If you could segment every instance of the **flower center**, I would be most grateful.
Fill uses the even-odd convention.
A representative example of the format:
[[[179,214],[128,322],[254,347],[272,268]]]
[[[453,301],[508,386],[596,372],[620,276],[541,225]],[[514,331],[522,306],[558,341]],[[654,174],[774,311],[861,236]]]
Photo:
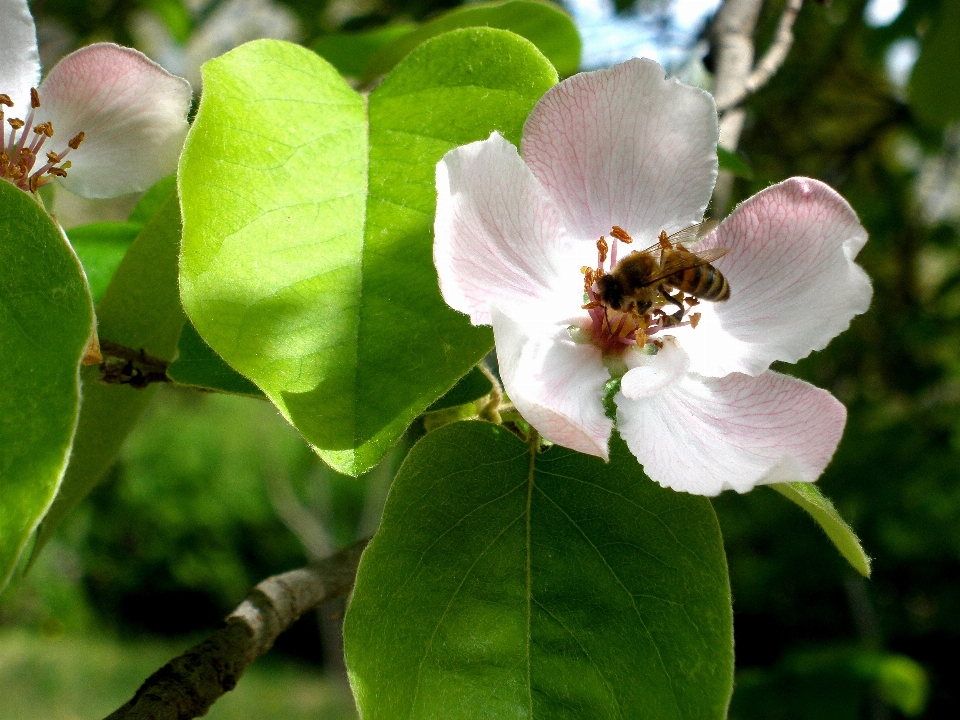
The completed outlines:
[[[590,339],[606,355],[620,355],[630,347],[661,346],[662,342],[654,336],[666,329],[687,326],[696,328],[701,316],[698,311],[685,318],[686,312],[701,302],[694,294],[702,292],[704,299],[725,300],[729,295],[729,289],[723,276],[709,264],[709,259],[692,253],[680,243],[671,240],[692,228],[670,237],[661,231],[657,244],[645,250],[632,252],[617,262],[618,241],[629,245],[633,240],[628,233],[618,226],[612,226],[610,246],[604,236],[597,241],[598,259],[596,268],[581,267],[584,278],[584,307],[588,312],[591,320]]]
[[[54,177],[66,177],[72,162],[63,160],[70,152],[78,149],[84,138],[83,131],[69,141],[66,148],[59,152],[49,151],[45,154],[46,162],[38,163],[38,157],[44,145],[54,134],[53,124],[49,121],[32,126],[36,112],[40,105],[40,97],[37,89],[31,87],[31,108],[25,120],[18,118],[6,119],[10,129],[7,142],[3,144],[3,133],[4,107],[13,107],[13,102],[9,95],[0,94],[0,177],[27,191],[35,193],[41,187],[52,181]]]

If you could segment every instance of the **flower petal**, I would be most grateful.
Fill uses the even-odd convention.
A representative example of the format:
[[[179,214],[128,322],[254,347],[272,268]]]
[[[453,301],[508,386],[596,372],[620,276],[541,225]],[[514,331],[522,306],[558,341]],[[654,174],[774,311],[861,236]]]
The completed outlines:
[[[733,372],[760,375],[776,360],[794,362],[827,345],[832,338],[848,327],[852,318],[868,309],[873,291],[867,274],[853,261],[868,237],[851,207],[838,193],[819,181],[795,177],[764,190],[741,204],[702,244],[702,248],[729,246],[729,253],[714,264],[729,281],[731,298],[723,303],[701,305],[702,318],[697,328],[673,330],[691,359],[691,372],[717,377]]]
[[[674,338],[666,337],[663,342],[663,346],[655,356],[637,352],[629,353],[624,356],[625,361],[630,369],[622,377],[620,391],[631,400],[641,400],[659,393],[685,377],[689,367],[689,358]]]
[[[598,348],[591,344],[578,344],[573,342],[566,327],[535,322],[521,325],[494,307],[492,316],[500,374],[507,394],[522,416],[547,440],[584,453],[608,459],[608,443],[613,424],[605,415],[602,401],[604,384],[609,378]]]
[[[40,78],[40,64],[35,25],[26,0],[0,0],[0,92],[9,95],[14,103],[14,109],[2,108],[10,117],[20,116],[23,120],[29,111],[29,90],[38,85]]]
[[[690,374],[661,394],[635,402],[621,393],[616,396],[618,428],[631,451],[637,456],[649,477],[663,486],[699,495],[714,496],[728,488],[743,493],[760,484],[816,480],[831,458],[841,437],[846,417],[845,407],[826,391],[788,376],[766,371],[757,378],[735,373],[722,378],[703,378]]]
[[[62,184],[69,190],[86,197],[101,198],[145,190],[161,178],[174,172],[188,126],[185,118],[190,107],[191,89],[186,81],[170,74],[138,51],[108,43],[101,43],[85,47],[69,55],[54,67],[40,88],[43,117],[53,122],[57,151],[64,149],[67,141],[81,131],[86,135],[81,147],[69,155],[72,166]]]
[[[562,317],[572,312],[578,313],[583,293],[579,264],[565,260],[567,243],[558,212],[520,157],[515,147],[496,132],[486,140],[462,146],[448,152],[437,166],[438,199],[435,226],[434,258],[443,297],[450,306],[469,315],[474,325],[491,324],[490,305],[495,303],[506,312],[513,310],[536,314],[563,307],[554,317]]]
[[[564,213],[567,229],[574,238],[595,242],[600,235],[608,235],[613,224],[621,226],[644,246],[654,243],[661,230],[671,233],[701,220],[717,176],[718,123],[714,100],[707,92],[665,77],[664,69],[650,59],[634,59],[610,69],[578,74],[550,89],[537,104],[525,124],[522,148],[524,159]]]

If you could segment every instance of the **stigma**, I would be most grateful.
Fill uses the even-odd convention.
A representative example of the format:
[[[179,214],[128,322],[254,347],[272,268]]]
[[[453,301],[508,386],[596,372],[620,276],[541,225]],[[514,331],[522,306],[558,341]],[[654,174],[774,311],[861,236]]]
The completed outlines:
[[[82,131],[67,142],[66,146],[57,151],[49,149],[53,143],[54,129],[52,122],[42,122],[34,125],[35,115],[41,104],[38,89],[30,88],[30,109],[25,119],[15,117],[5,118],[5,108],[11,108],[15,105],[8,94],[0,94],[0,177],[25,191],[34,193],[57,177],[66,177],[72,162],[64,158],[72,152],[78,150],[85,137]],[[40,160],[45,144],[48,149]],[[9,127],[9,133],[4,126],[4,121]]]

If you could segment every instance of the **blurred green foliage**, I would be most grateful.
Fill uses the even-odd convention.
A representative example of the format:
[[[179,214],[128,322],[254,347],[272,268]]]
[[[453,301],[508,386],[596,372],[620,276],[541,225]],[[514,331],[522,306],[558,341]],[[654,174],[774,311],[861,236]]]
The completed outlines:
[[[189,646],[190,640],[156,640],[120,643],[109,636],[76,637],[70,634],[39,634],[19,630],[0,632],[0,720],[21,720],[26,717],[47,720],[69,720],[104,717],[130,698],[146,676]],[[319,720],[347,720],[356,716],[346,687],[322,676],[317,672],[274,657],[256,663],[244,676],[243,682],[214,705],[205,717],[211,720]]]
[[[810,521],[770,491],[720,498],[715,502],[724,530],[733,584],[738,667],[742,668],[737,717],[880,717],[876,699],[895,691],[865,682],[842,682],[842,673],[824,660],[819,676],[788,661],[798,653],[845,644],[865,652],[900,652],[930,673],[930,700],[925,717],[949,717],[960,705],[956,682],[960,661],[949,649],[960,639],[960,287],[960,245],[957,189],[950,205],[936,194],[950,191],[950,167],[956,168],[955,130],[919,121],[904,89],[893,84],[884,66],[892,45],[904,40],[920,43],[923,52],[940,9],[938,1],[911,0],[899,18],[887,28],[870,28],[863,23],[864,0],[806,5],[796,25],[796,42],[785,65],[769,85],[748,102],[748,125],[740,145],[754,172],[752,181],[736,180],[736,200],[793,174],[820,178],[835,187],[854,206],[871,237],[859,259],[875,282],[873,307],[827,348],[796,365],[780,368],[831,390],[850,410],[845,436],[820,485],[859,534],[875,565],[871,582],[856,580]],[[914,663],[910,672],[891,675],[887,682],[909,687],[894,706],[913,715],[922,709],[923,674]],[[763,38],[772,36],[781,3],[769,3],[760,22]],[[934,72],[946,79],[960,68],[917,65],[916,73]],[[771,714],[772,702],[796,708],[796,714]],[[750,710],[746,697],[760,694],[768,701]]]

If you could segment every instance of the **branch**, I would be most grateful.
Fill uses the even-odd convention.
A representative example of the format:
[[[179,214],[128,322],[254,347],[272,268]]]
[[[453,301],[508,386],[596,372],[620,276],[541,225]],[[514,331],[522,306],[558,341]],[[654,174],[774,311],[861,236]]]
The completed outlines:
[[[792,29],[798,14],[802,8],[803,0],[788,0],[780,17],[773,42],[751,73],[742,84],[741,89],[717,100],[717,106],[718,112],[722,113],[739,105],[751,95],[764,86],[781,67],[792,45],[794,39]]]
[[[234,688],[239,678],[254,661],[269,650],[278,636],[289,627],[306,611],[345,594],[352,588],[361,554],[368,541],[362,540],[331,557],[262,581],[226,619],[224,625],[203,641],[170,662],[147,679],[130,701],[109,716],[106,720],[187,720],[204,715],[214,702],[226,692]]]
[[[99,347],[103,357],[100,382],[107,384],[125,384],[137,388],[143,388],[152,383],[161,382],[172,382],[167,373],[170,362],[148,355],[144,349],[137,350],[106,340],[99,340]]]

